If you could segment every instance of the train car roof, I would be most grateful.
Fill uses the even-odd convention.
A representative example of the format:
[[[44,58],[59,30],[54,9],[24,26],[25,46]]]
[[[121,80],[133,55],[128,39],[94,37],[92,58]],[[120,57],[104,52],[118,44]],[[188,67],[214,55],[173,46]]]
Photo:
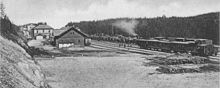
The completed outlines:
[[[163,40],[149,39],[136,39],[139,41],[152,42],[157,42],[166,43],[170,43],[183,44],[191,44],[196,42],[193,41],[189,41],[183,42],[177,41]]]
[[[165,37],[154,37],[154,39],[165,39]]]
[[[168,40],[161,40],[163,41],[159,41],[157,42],[168,43],[172,43]]]
[[[207,46],[209,44],[200,44],[197,46]]]
[[[186,40],[195,40],[193,41],[200,40],[210,40],[208,39],[200,39],[190,38],[186,38]]]
[[[135,40],[142,41],[148,41],[145,39],[137,39]]]
[[[153,37],[156,38],[166,38],[164,37]]]
[[[195,42],[185,42],[175,41],[171,41],[171,43],[184,44],[191,44]]]
[[[174,39],[184,39],[186,38],[182,38],[179,37],[177,38]]]
[[[158,41],[160,40],[152,39],[138,39],[136,40],[143,41]]]
[[[151,39],[146,41],[154,41],[152,42],[156,41],[160,41],[155,39]]]

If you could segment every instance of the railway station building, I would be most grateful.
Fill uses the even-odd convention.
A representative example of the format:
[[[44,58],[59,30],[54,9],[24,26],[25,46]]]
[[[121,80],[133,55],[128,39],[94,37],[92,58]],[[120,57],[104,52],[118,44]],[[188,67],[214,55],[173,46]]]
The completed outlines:
[[[32,38],[37,39],[35,40],[46,39],[52,39],[53,35],[53,31],[54,29],[50,26],[45,23],[46,24],[41,24],[37,26],[32,29]]]

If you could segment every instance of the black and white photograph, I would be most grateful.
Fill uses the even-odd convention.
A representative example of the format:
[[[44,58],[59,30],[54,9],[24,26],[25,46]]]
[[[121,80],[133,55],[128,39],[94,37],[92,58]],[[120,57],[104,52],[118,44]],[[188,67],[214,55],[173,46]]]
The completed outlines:
[[[220,0],[0,0],[0,88],[220,88]]]

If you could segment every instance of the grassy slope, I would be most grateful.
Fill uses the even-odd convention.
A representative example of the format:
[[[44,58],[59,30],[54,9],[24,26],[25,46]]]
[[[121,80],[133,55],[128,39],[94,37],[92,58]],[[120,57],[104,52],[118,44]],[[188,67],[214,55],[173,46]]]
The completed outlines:
[[[40,66],[34,61],[30,54],[30,50],[31,51],[25,42],[25,40],[21,37],[19,33],[18,34],[17,26],[11,23],[10,20],[6,19],[0,19],[0,24],[1,22],[0,28],[1,26],[0,31],[1,34],[0,39],[0,88],[48,88],[48,86],[44,81],[44,76],[41,72]],[[28,53],[26,52],[29,51]]]

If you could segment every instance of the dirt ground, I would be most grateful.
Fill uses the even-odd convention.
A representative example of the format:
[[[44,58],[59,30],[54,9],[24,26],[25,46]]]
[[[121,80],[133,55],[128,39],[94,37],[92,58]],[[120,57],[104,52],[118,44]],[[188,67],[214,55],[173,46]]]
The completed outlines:
[[[191,73],[167,74],[160,73],[156,70],[159,66],[147,66],[143,64],[149,61],[145,57],[154,57],[157,55],[145,55],[130,53],[126,53],[104,52],[89,53],[94,55],[89,56],[67,57],[55,57],[54,59],[40,60],[39,61],[46,75],[48,83],[54,88],[220,88],[220,73],[218,72]],[[106,53],[111,55],[106,57]]]

